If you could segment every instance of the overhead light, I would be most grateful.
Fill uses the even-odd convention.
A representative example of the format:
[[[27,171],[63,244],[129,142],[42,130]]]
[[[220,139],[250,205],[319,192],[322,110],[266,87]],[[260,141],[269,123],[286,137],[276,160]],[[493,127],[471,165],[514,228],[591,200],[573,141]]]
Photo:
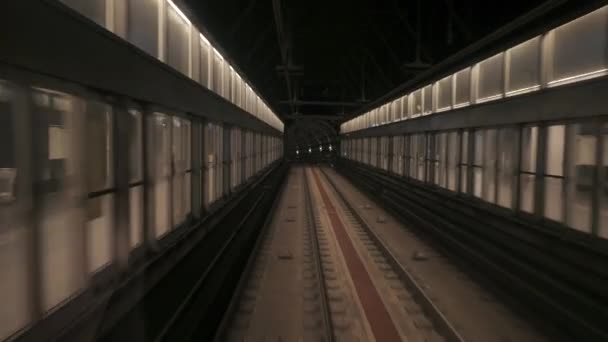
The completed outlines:
[[[535,85],[533,86],[527,87],[515,90],[510,91],[506,93],[506,96],[512,96],[526,93],[538,90],[540,89],[540,85]]]
[[[608,74],[608,68],[602,69],[586,73],[573,76],[567,77],[549,82],[548,85],[549,87],[582,81],[601,76]]]
[[[167,0],[167,1],[172,8],[177,12],[180,17],[189,24],[191,24],[189,20],[185,14],[170,0]]]
[[[210,45],[210,43],[205,36],[201,33],[199,33],[199,36],[200,38],[205,44]]]
[[[224,60],[224,58],[223,57],[217,49],[213,48],[215,54],[222,60]]]

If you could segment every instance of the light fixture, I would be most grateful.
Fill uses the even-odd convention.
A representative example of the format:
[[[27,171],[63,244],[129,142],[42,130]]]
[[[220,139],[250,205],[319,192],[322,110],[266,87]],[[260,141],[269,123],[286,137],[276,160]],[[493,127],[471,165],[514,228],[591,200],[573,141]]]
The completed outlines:
[[[217,49],[213,48],[215,54],[222,60],[224,60],[224,58],[223,57]]]
[[[210,45],[210,43],[207,39],[203,34],[199,33],[199,36],[200,38],[205,44]]]
[[[191,24],[188,18],[187,17],[171,0],[167,0],[167,1],[172,8],[177,12],[180,17],[190,25]]]

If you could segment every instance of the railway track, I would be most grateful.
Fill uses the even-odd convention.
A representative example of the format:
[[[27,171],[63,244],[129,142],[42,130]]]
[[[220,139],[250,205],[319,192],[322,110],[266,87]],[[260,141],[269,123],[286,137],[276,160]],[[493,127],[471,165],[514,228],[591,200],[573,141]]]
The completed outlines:
[[[408,322],[398,321],[399,318],[413,322],[415,333],[406,333],[406,336],[401,335],[402,340],[422,340],[460,342],[465,341],[436,306],[414,278],[384,244],[372,227],[358,212],[356,207],[340,189],[326,172],[321,170],[320,174],[329,188],[335,195],[331,200],[334,206],[342,212],[345,223],[356,234],[352,234],[354,244],[360,246],[359,252],[370,271],[375,268],[380,277],[376,275],[374,279],[376,286],[383,288],[382,282],[388,283],[383,291],[379,291],[385,305],[391,302],[390,296],[398,298],[399,302],[405,309],[405,317],[396,314],[396,310],[388,310],[395,325],[407,325]]]
[[[542,232],[532,227],[525,228],[506,219],[502,220],[480,211],[476,211],[458,204],[458,200],[442,200],[440,195],[414,184],[407,186],[392,176],[355,166],[349,168],[345,175],[394,214],[425,230],[425,235],[430,236],[452,255],[458,256],[463,267],[474,270],[479,279],[512,304],[513,308],[527,314],[536,325],[558,340],[569,340],[573,338],[598,341],[607,339],[605,332],[597,325],[606,312],[600,308],[606,289],[601,287],[604,270],[595,268],[603,263],[591,252],[575,254],[576,248],[564,249],[564,253],[556,253],[555,245],[566,243],[557,238],[552,240],[545,237],[544,244],[540,244]],[[589,282],[596,277],[597,282]],[[580,273],[586,269],[586,274]]]

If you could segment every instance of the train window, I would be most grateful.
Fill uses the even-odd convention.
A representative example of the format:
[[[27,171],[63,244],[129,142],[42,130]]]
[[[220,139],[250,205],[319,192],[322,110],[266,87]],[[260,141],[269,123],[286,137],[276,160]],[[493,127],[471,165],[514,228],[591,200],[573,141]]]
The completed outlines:
[[[128,5],[127,12],[127,40],[150,55],[160,59],[159,50],[159,6],[164,6],[163,0],[140,0],[136,1],[127,1]],[[79,0],[71,0],[74,1],[81,1]]]
[[[447,147],[446,145],[446,141],[448,133],[437,133],[435,143],[436,143],[435,150],[436,157],[438,162],[437,162],[435,170],[435,183],[443,188],[447,187],[446,183],[446,179],[447,175],[445,170],[447,164],[446,151]]]
[[[490,203],[495,203],[496,189],[496,156],[497,148],[496,144],[497,138],[497,129],[487,129],[485,132],[483,152],[484,155],[483,160],[483,198]]]
[[[103,190],[110,187],[112,183],[113,157],[112,142],[112,119],[110,110],[108,105],[94,102],[87,103],[86,124],[86,151],[85,155],[87,168],[86,172],[88,189],[90,192]]]
[[[415,134],[411,134],[413,135],[409,135],[410,143],[409,160],[410,158],[409,167],[409,177],[414,178],[418,177],[417,176],[417,158],[418,140],[418,136]]]
[[[130,187],[129,191],[130,233],[130,243],[132,248],[140,244],[143,239],[143,185],[139,184],[143,179],[143,151],[142,118],[142,113],[134,109],[129,109],[127,118],[129,145],[129,159]]]
[[[461,153],[460,168],[461,166],[460,174],[461,178],[460,187],[460,191],[464,193],[468,193],[468,176],[469,168],[468,170],[469,158],[469,131],[462,131],[461,138]]]
[[[478,64],[478,84],[477,91],[478,101],[487,101],[495,99],[502,96],[503,92],[503,79],[504,55],[502,52],[483,61]]]
[[[189,213],[190,193],[189,183],[190,161],[189,153],[190,137],[190,123],[186,120],[176,117],[172,117],[172,163],[173,177],[172,182],[173,196],[172,200],[173,216],[173,221],[174,225],[179,225],[184,221]]]
[[[85,278],[83,270],[84,255],[81,248],[75,248],[83,244],[82,228],[84,224],[81,201],[74,201],[72,194],[84,195],[80,191],[85,184],[80,183],[80,177],[73,177],[84,173],[80,147],[85,143],[81,140],[83,127],[80,114],[74,113],[73,106],[81,100],[69,95],[44,89],[32,89],[31,119],[36,124],[33,133],[37,139],[33,152],[37,170],[36,180],[40,186],[38,191],[34,195],[38,197],[39,211],[41,267],[42,303],[43,310],[49,310],[62,302],[83,286]]]
[[[403,153],[404,157],[402,174],[403,176],[407,176],[409,175],[411,160],[411,156],[410,145],[411,141],[410,139],[410,135],[404,135],[403,138],[404,143],[403,144]]]
[[[593,12],[555,29],[549,34],[553,47],[552,73],[549,84],[560,84],[605,74],[608,70],[608,63],[606,59],[606,51],[608,39],[608,5]]]
[[[148,131],[147,136],[151,139],[146,142],[148,150],[146,153],[150,156],[149,163],[152,187],[150,204],[151,203],[154,214],[154,223],[153,227],[156,237],[159,238],[168,232],[170,228],[169,204],[170,196],[169,186],[170,166],[170,132],[171,126],[170,117],[161,113],[153,113],[148,120]]]
[[[15,119],[11,104],[5,101],[0,101],[0,203],[12,202],[15,198],[15,181],[17,174],[17,170],[15,150],[16,150],[15,130],[16,128],[14,120]]]
[[[66,159],[74,156],[74,151],[69,147],[70,139],[74,137],[70,129],[72,114],[70,110],[69,100],[66,100],[62,94],[40,90],[36,90],[32,95],[34,110],[37,114],[36,119],[40,124],[36,126],[36,135],[39,141],[36,147],[37,162],[40,163],[41,170],[38,176],[40,179],[40,190],[44,193],[54,193],[62,190],[68,169],[66,167]]]
[[[517,146],[514,142],[517,137],[517,133],[516,129],[509,127],[501,128],[498,133],[498,147],[497,166],[498,170],[497,189],[497,204],[507,208],[512,208],[513,200],[513,195],[514,173],[516,167],[516,163],[518,155]]]
[[[457,172],[459,156],[459,140],[458,132],[451,132],[448,134],[447,149],[447,188],[453,191],[457,191]]]
[[[417,155],[417,179],[421,181],[425,181],[425,163],[426,149],[427,143],[426,134],[418,134],[418,141],[417,148],[418,146]]]
[[[454,93],[454,107],[460,107],[468,105],[470,102],[471,94],[470,90],[471,74],[471,68],[466,68],[454,74],[454,84],[455,88]]]
[[[539,89],[540,74],[539,69],[540,38],[536,37],[514,47],[507,51],[508,75],[507,79],[506,92],[507,95],[515,95]]]
[[[28,189],[24,192],[16,186],[17,176],[21,176],[17,171],[21,161],[19,154],[28,153],[29,146],[20,146],[20,142],[26,140],[27,136],[22,134],[20,117],[14,111],[19,97],[15,97],[18,87],[13,88],[11,84],[0,80],[0,243],[1,247],[0,261],[3,265],[0,269],[0,278],[2,282],[0,294],[0,317],[3,317],[0,326],[0,340],[6,339],[10,335],[30,322],[32,316],[30,311],[33,297],[30,292],[33,287],[30,283],[32,279],[30,275],[32,271],[28,266],[31,256],[31,237],[25,224],[29,219],[30,210],[26,210],[21,204],[26,197],[18,198],[17,190],[28,196]],[[26,179],[19,179],[21,184],[25,183]],[[29,153],[22,156],[29,159]]]
[[[600,176],[601,182],[599,190],[600,194],[599,217],[598,235],[603,238],[608,238],[608,124],[604,124],[602,128],[601,137],[602,137],[603,151],[602,161],[599,167]]]
[[[596,149],[597,141],[596,136],[597,128],[593,122],[569,125],[566,138],[569,143],[566,160],[568,161],[567,170],[567,194],[569,203],[567,215],[568,219],[568,225],[576,229],[587,232],[591,232],[592,206],[592,192],[595,187],[594,180],[594,174],[596,167]]]
[[[166,24],[167,28],[166,41],[166,52],[167,64],[168,64],[188,77],[190,73],[189,67],[190,53],[189,49],[190,43],[190,22],[184,17],[172,6],[167,6]]]
[[[520,173],[520,210],[532,213],[534,212],[534,204],[536,165],[536,161],[538,141],[538,127],[534,126],[522,127],[521,140],[521,150]]]
[[[565,132],[565,125],[553,125],[546,128],[546,156],[544,186],[544,216],[548,218],[559,222],[563,221],[563,215],[564,181],[564,172]]]
[[[85,151],[87,188],[90,193],[107,190],[113,186],[113,156],[112,133],[112,114],[109,106],[98,102],[88,101],[86,107],[86,134]],[[90,194],[87,203],[87,243],[89,271],[93,272],[110,262],[112,257],[113,235],[113,207],[114,195],[110,193],[98,196]]]
[[[482,198],[483,194],[483,187],[484,149],[484,130],[476,130],[473,136],[474,140],[473,167],[473,194],[477,197]]]

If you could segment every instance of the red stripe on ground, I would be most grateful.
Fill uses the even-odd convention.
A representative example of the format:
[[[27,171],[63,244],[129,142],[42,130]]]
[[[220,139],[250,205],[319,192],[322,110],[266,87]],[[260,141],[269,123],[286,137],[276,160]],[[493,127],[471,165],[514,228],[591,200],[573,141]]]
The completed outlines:
[[[365,314],[377,342],[401,341],[400,336],[383,302],[349,236],[342,221],[336,211],[323,187],[316,170],[312,170],[318,188],[326,208],[329,218],[348,268],[349,272]]]

